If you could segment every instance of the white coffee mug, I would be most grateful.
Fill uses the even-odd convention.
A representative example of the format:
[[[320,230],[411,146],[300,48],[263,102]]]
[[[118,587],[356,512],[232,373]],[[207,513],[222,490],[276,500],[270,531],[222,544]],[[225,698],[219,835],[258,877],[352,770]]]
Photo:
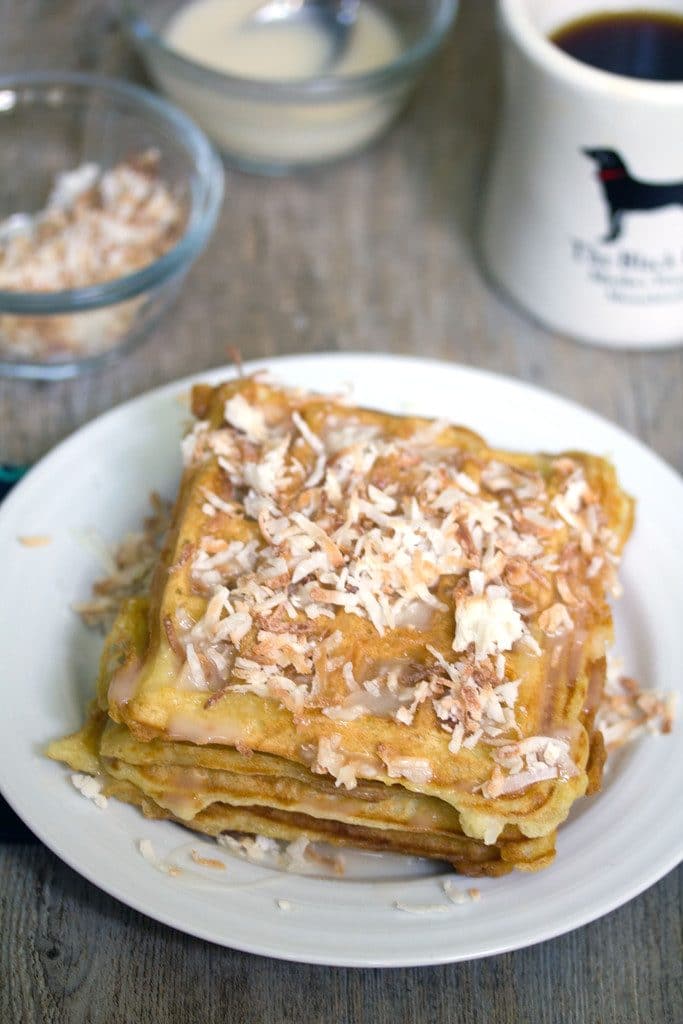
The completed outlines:
[[[683,344],[683,83],[639,80],[598,70],[564,53],[547,37],[568,22],[592,13],[650,9],[683,13],[683,0],[499,0],[499,17],[503,40],[504,98],[483,211],[481,242],[483,260],[494,281],[544,325],[589,343],[624,348],[654,348]]]

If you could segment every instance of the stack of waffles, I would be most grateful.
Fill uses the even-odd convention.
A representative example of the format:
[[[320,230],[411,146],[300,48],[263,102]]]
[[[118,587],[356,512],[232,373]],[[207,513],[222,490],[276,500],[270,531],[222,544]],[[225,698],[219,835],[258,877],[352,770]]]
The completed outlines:
[[[498,875],[515,868],[534,871],[553,861],[557,830],[578,798],[599,787],[605,749],[593,718],[603,693],[607,649],[613,638],[609,596],[618,593],[617,566],[633,522],[633,507],[606,460],[574,451],[550,456],[492,450],[477,434],[449,423],[354,408],[348,401],[282,388],[258,376],[193,389],[194,425],[182,442],[184,469],[172,519],[148,592],[125,601],[104,646],[96,701],[81,732],[52,744],[49,754],[99,778],[105,793],[139,806],[149,818],[168,818],[211,836],[235,831],[291,841],[303,836],[313,841],[443,859],[467,875]]]

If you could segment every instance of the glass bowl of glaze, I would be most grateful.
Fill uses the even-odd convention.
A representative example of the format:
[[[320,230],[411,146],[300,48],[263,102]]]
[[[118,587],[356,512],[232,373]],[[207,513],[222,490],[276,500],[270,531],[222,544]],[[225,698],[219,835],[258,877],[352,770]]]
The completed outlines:
[[[242,29],[264,0],[150,0],[143,5],[126,5],[123,24],[157,86],[201,125],[230,163],[250,172],[277,174],[332,161],[362,149],[375,140],[397,116],[427,65],[456,19],[459,0],[362,0],[359,16],[340,60],[330,65],[323,40],[316,55],[291,36],[291,44],[285,45],[287,28],[281,28],[282,47],[277,47],[276,27]],[[229,19],[222,37],[222,18]]]
[[[223,195],[222,164],[203,132],[187,116],[151,92],[119,81],[77,73],[43,73],[0,76],[0,184],[0,376],[49,381],[71,377],[117,358],[140,343],[176,296],[187,272],[208,241],[216,222]],[[90,168],[105,171],[143,154],[153,154],[158,177],[177,203],[177,230],[160,253],[131,272],[124,266],[107,272],[107,279],[81,286],[77,268],[66,288],[61,273],[74,251],[65,246],[63,258],[54,260],[56,284],[48,286],[31,268],[26,274],[8,271],[8,242],[18,221],[29,236],[44,214],[47,200],[61,174]],[[87,244],[80,247],[81,269],[88,256]]]

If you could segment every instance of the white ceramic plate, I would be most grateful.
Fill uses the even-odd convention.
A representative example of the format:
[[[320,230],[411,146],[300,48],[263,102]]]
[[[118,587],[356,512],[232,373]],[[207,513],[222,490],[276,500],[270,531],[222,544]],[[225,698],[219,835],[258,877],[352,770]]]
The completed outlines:
[[[398,966],[451,962],[520,948],[578,927],[623,904],[671,870],[683,856],[682,746],[678,736],[646,738],[624,751],[610,772],[601,796],[582,801],[560,833],[557,863],[537,875],[518,874],[478,883],[482,900],[454,906],[443,895],[444,870],[425,862],[385,856],[350,855],[344,880],[305,877],[252,865],[170,823],[148,822],[135,809],[112,802],[103,811],[74,791],[66,770],[40,756],[46,741],[78,726],[92,685],[101,639],[85,630],[68,605],[87,596],[100,567],[81,534],[90,527],[112,542],[141,522],[150,488],[172,497],[179,477],[178,441],[187,412],[177,397],[187,392],[188,380],[159,389],[108,413],[70,438],[33,469],[0,509],[1,578],[0,783],[6,798],[38,836],[67,863],[110,894],[161,922],[226,946],[285,959],[347,966]],[[683,690],[683,629],[679,618],[683,602],[683,481],[651,452],[611,424],[574,405],[522,383],[449,364],[379,356],[332,355],[286,358],[266,364],[285,382],[331,391],[351,381],[358,403],[451,418],[475,428],[500,446],[552,450],[575,446],[603,453],[615,460],[624,485],[638,497],[638,523],[623,566],[625,593],[617,612],[618,643],[630,671],[649,687]],[[179,876],[164,875],[139,855],[137,841],[149,837],[157,853],[185,867]],[[202,867],[188,859],[191,846],[226,862],[225,872]],[[22,547],[17,537],[49,533],[52,543],[43,547]],[[414,909],[426,904],[436,909],[418,914],[395,909],[396,900]],[[215,382],[233,372],[222,370],[200,375]],[[450,876],[463,889],[473,883]]]

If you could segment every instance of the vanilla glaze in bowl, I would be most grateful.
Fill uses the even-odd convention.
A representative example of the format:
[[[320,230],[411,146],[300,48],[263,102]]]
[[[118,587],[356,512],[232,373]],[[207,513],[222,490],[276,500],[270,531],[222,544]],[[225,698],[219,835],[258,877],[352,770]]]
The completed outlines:
[[[361,5],[361,18],[353,30],[369,40],[372,33],[380,62],[376,67],[366,59],[365,69],[355,70],[353,65],[326,68],[323,58],[320,73],[311,73],[313,66],[302,55],[301,78],[294,69],[274,60],[272,76],[264,78],[264,60],[256,54],[253,74],[247,74],[241,60],[237,72],[219,71],[213,46],[205,49],[200,62],[197,48],[188,44],[190,8],[203,5],[209,18],[208,0],[200,0],[200,5],[167,0],[155,0],[129,8],[124,22],[155,83],[205,129],[229,161],[246,170],[273,174],[329,162],[361,149],[373,142],[399,114],[420,76],[454,22],[459,0],[426,0],[421,4],[406,0],[374,0]],[[256,45],[256,28],[245,37],[252,51]],[[270,30],[263,30],[263,47],[270,47]],[[240,11],[247,10],[250,0],[240,0]],[[183,19],[187,20],[185,40],[181,31]],[[258,0],[251,0],[252,9],[258,9]]]

